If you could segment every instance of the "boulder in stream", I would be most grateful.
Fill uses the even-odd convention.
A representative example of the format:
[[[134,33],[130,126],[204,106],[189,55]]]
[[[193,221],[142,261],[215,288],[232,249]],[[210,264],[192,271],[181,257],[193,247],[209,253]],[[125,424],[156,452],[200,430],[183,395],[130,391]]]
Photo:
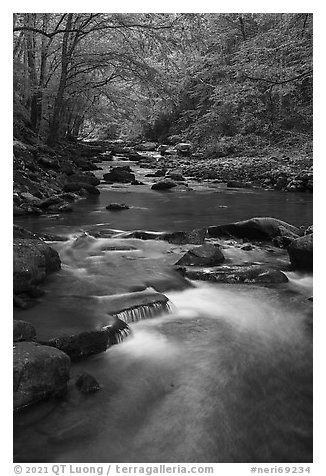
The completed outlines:
[[[14,238],[13,243],[13,289],[15,294],[19,294],[24,292],[28,292],[35,284],[42,282],[49,273],[59,270],[61,266],[60,258],[57,252],[43,241],[39,239],[27,238]]]
[[[168,190],[173,188],[177,186],[177,184],[171,180],[164,180],[157,182],[152,185],[151,189],[154,190],[160,191],[164,190]]]
[[[280,220],[269,217],[259,217],[228,224],[208,227],[208,235],[211,237],[230,237],[264,240],[271,240],[277,236],[289,236],[292,238],[301,236],[304,233],[299,228]]]
[[[88,183],[82,182],[73,182],[69,183],[66,183],[63,187],[63,191],[66,192],[80,192],[84,190],[88,193],[93,195],[100,194],[100,191],[94,186]]]
[[[146,142],[141,144],[140,144],[135,147],[136,150],[141,151],[155,151],[156,149],[157,144],[153,142]]]
[[[66,353],[73,360],[78,360],[87,356],[107,351],[109,340],[108,332],[104,329],[100,330],[86,331],[71,335],[65,335],[53,337],[45,342],[41,342],[41,343],[58,349]]]
[[[13,351],[13,385],[14,409],[19,409],[43,399],[50,397],[61,396],[66,392],[70,369],[70,359],[67,354],[57,349],[32,342],[19,342],[14,344]]]
[[[100,184],[100,181],[94,174],[90,173],[86,173],[82,174],[74,174],[69,176],[68,179],[68,183],[86,183],[91,185],[96,186]]]
[[[203,245],[193,248],[186,253],[183,257],[179,259],[176,265],[185,266],[215,266],[223,262],[225,258],[222,252],[219,247],[208,243],[203,244]]]
[[[311,233],[296,239],[292,241],[288,248],[289,255],[292,266],[296,269],[308,271],[312,271],[313,267],[313,234]]]
[[[116,167],[112,168],[109,172],[103,175],[103,179],[107,182],[111,182],[116,183],[114,182],[123,183],[129,183],[135,181],[135,176],[132,172],[130,168],[130,166],[119,166],[121,167]]]

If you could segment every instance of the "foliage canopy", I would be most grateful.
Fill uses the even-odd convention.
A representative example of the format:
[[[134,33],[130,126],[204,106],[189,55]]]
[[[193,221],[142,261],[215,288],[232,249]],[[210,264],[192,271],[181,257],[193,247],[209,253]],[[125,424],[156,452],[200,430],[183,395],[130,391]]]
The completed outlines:
[[[68,137],[131,138],[143,137],[157,141],[166,141],[170,135],[178,135],[180,139],[190,140],[211,154],[224,155],[238,153],[245,147],[257,149],[266,144],[288,144],[312,141],[312,14],[295,13],[265,14],[153,14],[149,13],[127,14],[91,13],[22,13],[14,15],[14,134],[23,134],[22,121],[29,125],[35,135],[51,144]]]

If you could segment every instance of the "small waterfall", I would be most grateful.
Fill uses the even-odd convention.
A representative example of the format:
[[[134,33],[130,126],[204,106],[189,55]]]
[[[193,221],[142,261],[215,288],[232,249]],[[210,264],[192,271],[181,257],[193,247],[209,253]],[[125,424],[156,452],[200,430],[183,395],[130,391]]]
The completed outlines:
[[[102,329],[104,329],[108,332],[109,336],[109,345],[113,345],[118,344],[125,340],[131,333],[131,330],[127,324],[122,320],[118,318],[116,318],[116,322],[112,325],[106,326]]]
[[[172,307],[169,301],[165,302],[161,302],[157,301],[159,302],[154,302],[149,304],[137,306],[129,309],[126,309],[118,313],[113,315],[115,317],[121,320],[126,323],[136,322],[145,319],[156,317],[163,313],[172,313]]]

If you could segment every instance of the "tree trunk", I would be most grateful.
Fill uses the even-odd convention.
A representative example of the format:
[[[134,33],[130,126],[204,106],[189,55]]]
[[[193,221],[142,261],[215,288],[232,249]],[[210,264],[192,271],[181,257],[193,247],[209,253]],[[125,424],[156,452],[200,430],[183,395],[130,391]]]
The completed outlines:
[[[50,128],[48,138],[48,143],[51,147],[56,143],[59,137],[60,133],[60,129],[62,126],[61,121],[64,103],[64,94],[66,86],[68,69],[71,59],[71,55],[72,51],[68,52],[68,42],[72,23],[73,13],[68,13],[65,31],[63,37],[61,59],[61,73],[59,85],[55,101],[53,114],[52,119],[50,122]]]
[[[43,108],[43,93],[45,88],[47,65],[47,57],[49,46],[52,40],[42,36],[41,51],[40,73],[39,77],[38,88],[38,92],[36,100],[36,117],[35,121],[36,125],[36,132],[39,133],[41,127]],[[47,31],[48,23],[48,14],[44,12],[43,17],[43,31]]]
[[[84,119],[85,118],[81,115],[77,115],[75,119],[74,124],[72,130],[72,136],[76,138],[78,138],[79,132],[83,123]]]
[[[28,102],[30,107],[30,116],[31,126],[34,131],[36,130],[37,110],[37,77],[36,73],[35,50],[35,33],[29,30],[26,34],[27,58],[28,71],[29,75],[29,95],[30,97]],[[35,14],[26,13],[26,25],[31,28],[35,25]]]

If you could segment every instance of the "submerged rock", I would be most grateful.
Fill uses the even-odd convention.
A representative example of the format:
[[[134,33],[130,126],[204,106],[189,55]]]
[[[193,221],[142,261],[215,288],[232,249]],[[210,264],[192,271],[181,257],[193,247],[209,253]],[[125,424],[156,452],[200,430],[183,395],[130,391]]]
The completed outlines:
[[[70,359],[67,354],[57,349],[31,342],[20,342],[13,345],[13,385],[14,409],[18,409],[49,397],[60,396],[66,392],[70,369]]]
[[[310,234],[303,236],[292,241],[288,248],[289,257],[292,265],[295,269],[305,270],[308,271],[312,271],[313,267],[313,235],[311,232]]]
[[[225,258],[221,250],[216,246],[212,244],[204,244],[196,248],[190,250],[175,264],[182,266],[215,266],[223,262]]]
[[[86,372],[82,372],[84,373],[80,374],[75,383],[76,387],[78,388],[80,392],[85,394],[90,393],[96,392],[97,391],[101,388],[99,384],[95,378],[90,374]]]
[[[221,237],[230,236],[238,238],[242,238],[262,240],[270,240],[277,236],[289,236],[292,238],[301,236],[304,233],[300,229],[283,221],[269,217],[259,217],[232,223],[221,225],[208,227],[208,235],[212,237]]]
[[[34,327],[31,323],[21,320],[14,320],[13,323],[13,340],[14,342],[25,341],[29,341],[33,340],[36,336],[36,331]]]
[[[235,284],[239,283],[252,284],[275,284],[288,282],[288,279],[284,273],[279,270],[274,269],[259,265],[242,265],[240,266],[236,266],[212,268],[205,269],[201,268],[185,267],[178,268],[178,271],[188,278],[194,280],[199,280]]]
[[[127,205],[122,203],[112,203],[106,206],[107,211],[108,210],[113,211],[118,211],[125,210],[131,208]]]

